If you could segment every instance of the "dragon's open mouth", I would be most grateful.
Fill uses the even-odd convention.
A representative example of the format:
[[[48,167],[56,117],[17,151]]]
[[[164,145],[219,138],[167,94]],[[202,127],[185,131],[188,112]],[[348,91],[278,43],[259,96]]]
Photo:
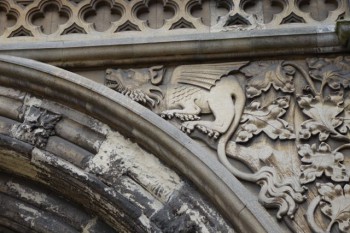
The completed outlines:
[[[119,82],[114,80],[106,80],[106,86],[126,96],[135,101],[145,105],[148,104],[150,104],[153,108],[155,104],[155,103],[156,102],[141,90],[139,89],[132,90],[124,86]]]
[[[120,82],[116,80],[106,79],[105,84],[106,86],[119,92],[120,92],[124,91],[121,89],[124,89]]]

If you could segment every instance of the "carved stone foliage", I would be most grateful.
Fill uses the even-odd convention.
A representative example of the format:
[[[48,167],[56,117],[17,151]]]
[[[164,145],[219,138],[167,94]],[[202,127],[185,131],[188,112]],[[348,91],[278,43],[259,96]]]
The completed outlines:
[[[343,15],[347,6],[346,0],[329,0],[325,1],[311,0],[255,0],[157,0],[84,0],[80,1],[76,0],[67,1],[57,0],[8,0],[0,2],[0,37],[7,38],[28,36],[50,38],[55,38],[60,35],[75,34],[90,34],[99,36],[117,34],[121,36],[127,36],[131,32],[155,33],[160,34],[164,33],[168,34],[216,31],[245,30],[290,27],[290,24],[299,25],[309,25],[332,24]],[[21,29],[25,33],[17,33]]]
[[[246,142],[253,138],[255,135],[259,135],[262,131],[271,138],[274,139],[279,139],[283,140],[288,139],[294,139],[295,137],[294,130],[289,125],[287,121],[281,119],[286,112],[286,110],[289,106],[289,96],[285,97],[279,97],[271,103],[269,103],[265,106],[261,107],[259,102],[254,101],[245,109],[241,119],[241,124],[237,131],[237,135],[236,142]]]
[[[317,183],[318,192],[319,194],[312,202],[309,207],[308,212],[308,220],[311,227],[313,231],[318,232],[331,232],[333,227],[337,224],[340,232],[344,233],[349,232],[350,228],[350,187],[348,183],[343,186],[338,184],[328,183],[323,184]],[[323,215],[331,221],[328,224],[326,231],[325,231],[318,226],[313,217],[314,212],[317,208],[319,207]]]
[[[345,182],[349,180],[349,175],[345,165],[342,162],[344,161],[344,157],[342,153],[335,151],[331,151],[331,147],[327,144],[322,141],[318,148],[316,148],[316,144],[311,145],[307,144],[303,144],[298,146],[298,154],[302,157],[301,161],[306,165],[301,165],[300,169],[302,172],[300,178],[301,183],[306,184],[315,181],[315,179],[324,175],[328,177],[333,181],[338,182],[344,181]]]
[[[23,123],[13,126],[11,131],[14,137],[19,140],[24,141],[33,145],[39,148],[43,148],[45,147],[50,136],[55,135],[55,127],[58,122],[61,118],[61,116],[57,114],[51,112],[45,109],[39,107],[31,106],[26,109],[24,115],[24,119]]]
[[[299,232],[326,232],[349,232],[349,209],[346,203],[350,202],[349,195],[350,159],[346,156],[350,148],[349,115],[350,97],[349,93],[350,61],[349,57],[340,56],[335,58],[312,58],[304,60],[275,61],[234,62],[211,64],[185,65],[174,67],[158,66],[140,69],[118,70],[108,69],[106,75],[106,85],[119,92],[144,105],[176,125],[191,137],[205,141],[210,147],[216,149],[219,161],[235,176],[243,180],[258,184],[261,188],[258,196],[261,203],[266,207],[277,209],[276,215],[278,219],[284,219],[293,230]],[[235,159],[243,163],[253,172],[245,172],[236,166]],[[320,195],[315,198],[314,192]],[[319,207],[322,214],[316,211]]]

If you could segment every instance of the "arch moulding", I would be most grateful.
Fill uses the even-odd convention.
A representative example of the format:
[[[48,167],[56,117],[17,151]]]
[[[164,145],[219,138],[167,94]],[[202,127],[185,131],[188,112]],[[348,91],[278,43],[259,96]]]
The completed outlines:
[[[87,124],[85,118],[99,122],[110,130],[118,132],[125,137],[130,139],[152,154],[194,184],[200,192],[199,197],[209,200],[211,206],[241,232],[278,232],[279,228],[263,210],[253,196],[248,194],[240,182],[222,165],[187,136],[166,121],[159,121],[157,115],[120,94],[102,85],[96,83],[76,74],[45,64],[31,60],[8,56],[0,56],[0,79],[2,104],[1,109],[2,130],[1,139],[1,170],[34,181],[39,184],[71,199],[76,203],[83,205],[111,227],[118,230],[135,231],[147,231],[157,229],[150,219],[148,225],[142,220],[140,211],[109,185],[96,172],[91,166],[91,162],[86,162],[79,158],[83,152],[76,152],[72,146],[56,152],[53,145],[66,147],[58,141],[58,137],[69,139],[71,144],[75,144],[94,152],[96,157],[101,153],[98,146],[89,146],[86,137],[99,138],[89,130],[85,130],[68,123],[62,127],[80,128],[80,138],[75,137],[73,132],[60,133],[59,128],[56,124],[56,136],[49,134],[47,138],[31,140],[29,134],[20,135],[21,125],[28,123],[31,116],[35,118],[46,116],[49,122],[44,122],[40,124],[55,124],[62,121],[82,121],[78,124]],[[100,137],[107,133],[103,130],[98,129]],[[77,191],[66,191],[72,185]],[[95,140],[101,146],[104,139]],[[116,156],[112,153],[105,156]],[[16,105],[20,99],[21,105]]]
[[[235,232],[260,233],[267,232],[328,233],[349,232],[350,226],[350,70],[350,24],[350,0],[68,0],[7,0],[0,3],[0,232]]]

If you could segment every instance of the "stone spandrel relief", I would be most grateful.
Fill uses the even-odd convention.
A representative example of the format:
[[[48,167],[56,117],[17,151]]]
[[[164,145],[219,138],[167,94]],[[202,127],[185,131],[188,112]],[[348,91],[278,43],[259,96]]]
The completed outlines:
[[[241,180],[255,183],[260,186],[258,197],[261,204],[267,208],[272,208],[277,218],[284,221],[294,232],[349,232],[350,197],[349,192],[350,161],[347,155],[350,149],[350,94],[348,90],[350,86],[350,58],[341,56],[334,58],[312,58],[303,60],[263,61],[184,65],[176,67],[157,66],[139,69],[107,69],[106,74],[106,85],[151,109],[165,119],[171,121],[191,137],[205,141],[209,146],[217,151],[218,160],[234,175]],[[236,166],[237,161],[245,164],[252,172],[243,171]]]

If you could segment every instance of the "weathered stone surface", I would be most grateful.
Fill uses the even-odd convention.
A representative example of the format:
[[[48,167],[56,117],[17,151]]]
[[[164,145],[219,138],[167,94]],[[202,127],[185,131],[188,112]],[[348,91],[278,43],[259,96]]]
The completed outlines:
[[[29,181],[28,186],[25,181],[0,179],[0,193],[4,193],[10,197],[1,196],[1,200],[5,203],[12,202],[2,206],[3,213],[0,217],[14,220],[19,224],[9,223],[1,226],[22,232],[31,229],[38,231],[51,232],[59,230],[58,232],[111,232],[118,231],[143,232],[159,232],[168,231],[166,225],[172,224],[173,218],[158,220],[153,216],[159,216],[171,206],[176,206],[180,208],[180,204],[171,204],[180,197],[179,192],[185,196],[190,194],[196,198],[196,204],[182,196],[181,205],[188,206],[181,214],[192,227],[183,229],[192,230],[196,228],[198,232],[222,232],[233,231],[229,224],[208,201],[201,201],[204,197],[188,185],[186,180],[161,162],[153,155],[109,127],[92,118],[60,104],[28,95],[22,101],[21,107],[24,111],[22,123],[1,117],[1,133],[0,137],[1,155],[0,170],[4,172],[4,178],[9,174],[14,174],[24,177]],[[29,136],[25,137],[18,133],[21,125],[23,129],[30,129],[24,133]],[[42,137],[39,144],[29,138],[36,136]],[[210,221],[200,221],[209,216],[213,216]],[[72,203],[65,203],[65,199],[57,196],[68,198]],[[16,218],[14,212],[20,213]],[[42,133],[37,136],[36,131]]]
[[[70,143],[70,142],[59,137],[54,136],[49,139],[45,149],[49,152],[54,154],[74,164],[79,167],[85,167],[85,165],[90,158],[93,157],[93,154],[74,144],[75,143]]]
[[[53,191],[47,189],[42,186],[21,178],[13,178],[5,174],[0,173],[0,181],[1,211],[0,215],[2,219],[8,219],[8,224],[3,224],[10,230],[22,232],[24,231],[16,228],[20,228],[23,228],[30,232],[41,232],[84,232],[85,229],[92,229],[88,232],[115,232],[109,226],[96,217],[85,211],[80,207],[64,199],[58,195],[53,195]],[[14,221],[18,223],[18,227],[14,223],[10,223],[10,221]]]
[[[273,60],[263,61],[190,65],[174,67],[155,66],[145,72],[146,68],[122,70],[107,69],[105,85],[121,93],[155,112],[165,119],[169,120],[190,136],[205,142],[211,147],[217,150],[218,159],[233,174],[244,181],[255,182],[260,185],[259,200],[263,206],[277,208],[276,218],[286,221],[291,230],[299,232],[330,232],[338,222],[340,232],[346,232],[348,228],[346,209],[336,210],[340,203],[348,201],[347,188],[345,184],[349,181],[350,171],[348,158],[344,156],[344,152],[349,149],[348,120],[348,95],[350,67],[349,57],[344,56],[337,57],[313,58],[285,61]],[[252,173],[241,170],[228,158],[237,160],[251,169]],[[316,195],[316,182],[333,182],[329,184],[319,183],[317,186],[326,187],[318,190],[319,195],[327,196],[325,203]],[[337,187],[337,194],[330,193],[331,187]],[[316,212],[317,207],[321,208],[323,216]],[[326,224],[326,217],[331,218],[331,223]],[[305,222],[304,213],[307,217]]]
[[[0,232],[247,232],[251,233],[272,232],[349,232],[349,157],[349,85],[349,4],[349,0],[202,0],[127,1],[117,0],[8,0],[0,3]],[[30,58],[34,60],[5,56],[1,54]],[[57,67],[72,70],[75,74]],[[105,84],[116,92],[99,84]]]
[[[59,122],[58,123],[55,128],[56,134],[61,137],[76,144],[92,153],[96,153],[98,150],[102,142],[105,138],[104,135],[91,129],[87,126],[82,124],[80,124],[75,121],[70,120],[66,118]]]
[[[221,220],[218,221],[218,213],[209,206],[190,185],[186,183],[176,192],[168,203],[158,212],[152,216],[152,221],[164,232],[233,232],[233,230],[229,228],[225,222]]]
[[[210,232],[226,232],[233,231],[217,212],[214,208],[201,198],[197,191],[192,188],[178,175],[173,171],[166,167],[157,159],[152,155],[144,151],[136,144],[126,139],[118,133],[110,131],[107,135],[106,141],[101,145],[100,150],[93,159],[90,160],[87,170],[89,170],[95,174],[102,177],[104,181],[113,187],[120,193],[133,203],[137,203],[144,215],[143,221],[148,222],[149,226],[152,231],[156,229],[163,232],[179,232],[183,231]],[[176,215],[181,215],[177,221]]]
[[[20,140],[31,144],[40,148],[44,148],[46,145],[49,137],[55,134],[54,128],[57,123],[61,118],[61,116],[41,108],[35,106],[31,106],[25,110],[23,118],[25,119],[22,124],[14,125],[11,131],[13,137]]]

